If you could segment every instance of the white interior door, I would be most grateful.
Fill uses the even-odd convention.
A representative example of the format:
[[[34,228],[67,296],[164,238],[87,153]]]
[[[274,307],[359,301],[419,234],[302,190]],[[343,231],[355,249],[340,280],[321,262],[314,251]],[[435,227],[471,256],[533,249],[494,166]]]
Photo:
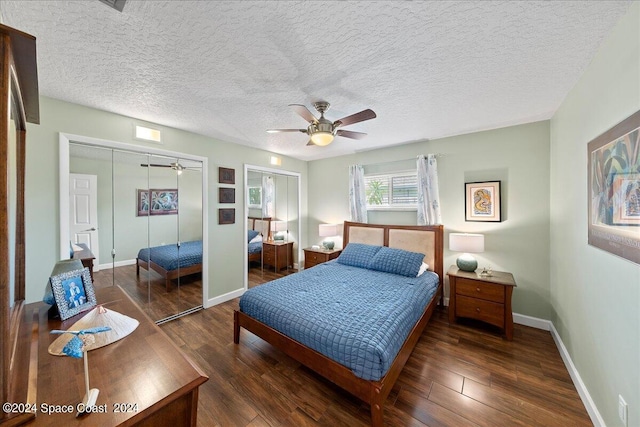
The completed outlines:
[[[69,181],[70,186],[69,190],[70,212],[69,218],[70,240],[75,243],[82,243],[86,244],[96,258],[94,265],[94,271],[99,270],[99,253],[97,207],[97,175],[75,174],[69,174]]]

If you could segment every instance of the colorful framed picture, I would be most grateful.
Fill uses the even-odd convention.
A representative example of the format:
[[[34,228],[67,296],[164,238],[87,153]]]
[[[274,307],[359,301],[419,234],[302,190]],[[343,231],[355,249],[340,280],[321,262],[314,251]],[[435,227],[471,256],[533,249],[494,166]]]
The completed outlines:
[[[235,222],[235,209],[233,208],[222,208],[220,209],[219,210],[219,224],[234,224]]]
[[[219,203],[235,203],[235,189],[233,188],[219,188]]]
[[[96,306],[96,298],[89,270],[85,268],[66,272],[50,277],[52,291],[61,320],[65,320],[82,312],[90,309]]]
[[[588,143],[587,163],[588,195],[588,244],[631,261],[640,265],[640,110]]]
[[[229,168],[219,167],[219,183],[228,184],[235,184],[235,169]]]
[[[501,181],[489,181],[485,182],[479,182],[465,183],[465,221],[490,222],[501,222]]]
[[[178,189],[139,189],[137,192],[137,216],[162,215],[178,214]]]

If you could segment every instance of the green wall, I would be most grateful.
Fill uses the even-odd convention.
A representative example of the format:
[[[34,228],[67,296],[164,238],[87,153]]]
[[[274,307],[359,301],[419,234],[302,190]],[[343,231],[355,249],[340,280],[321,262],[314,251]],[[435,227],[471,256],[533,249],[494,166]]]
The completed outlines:
[[[58,160],[59,132],[79,135],[208,157],[208,218],[209,266],[208,298],[212,299],[242,288],[246,263],[243,243],[244,229],[244,163],[273,168],[269,163],[269,152],[240,145],[222,142],[211,138],[167,127],[160,126],[123,116],[45,97],[40,97],[40,125],[28,125],[25,202],[26,226],[26,274],[28,302],[40,300],[44,292],[44,288],[54,264],[59,258],[59,171]],[[220,166],[235,169],[236,208],[236,223],[232,225],[217,225],[218,208],[231,206],[218,204],[218,170]],[[133,140],[133,124],[141,124],[161,129],[163,141],[161,145]],[[301,187],[307,188],[307,162],[279,155],[282,159],[282,165],[276,168],[301,173]],[[302,218],[306,217],[306,192],[302,191]],[[303,221],[303,239],[306,234]]]
[[[587,144],[591,140],[640,109],[640,4],[636,1],[608,37],[575,87],[568,95],[551,121],[551,290],[552,320],[606,425],[621,426],[617,411],[618,394],[622,394],[629,406],[628,426],[640,426],[640,266],[587,244]]]
[[[492,266],[494,270],[513,272],[517,283],[513,296],[514,312],[545,319],[550,317],[549,291],[549,121],[535,123],[358,153],[353,155],[309,162],[309,205],[309,244],[318,244],[322,241],[317,232],[319,223],[338,223],[349,219],[348,198],[348,165],[363,164],[366,170],[381,172],[380,168],[403,170],[415,166],[416,155],[431,153],[437,154],[442,217],[445,228],[445,270],[453,263],[459,254],[448,251],[448,232],[468,232],[485,234],[485,252],[476,256],[480,266]],[[502,180],[502,203],[503,223],[466,222],[464,218],[464,183],[468,182]],[[369,223],[416,224],[416,210],[410,211],[369,211]]]

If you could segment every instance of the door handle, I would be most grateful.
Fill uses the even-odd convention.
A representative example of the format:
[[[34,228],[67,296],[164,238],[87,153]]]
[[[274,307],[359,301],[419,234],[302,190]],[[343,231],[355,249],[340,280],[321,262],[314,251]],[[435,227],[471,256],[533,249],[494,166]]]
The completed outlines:
[[[94,227],[91,228],[86,230],[82,230],[82,232],[96,231],[98,230]]]

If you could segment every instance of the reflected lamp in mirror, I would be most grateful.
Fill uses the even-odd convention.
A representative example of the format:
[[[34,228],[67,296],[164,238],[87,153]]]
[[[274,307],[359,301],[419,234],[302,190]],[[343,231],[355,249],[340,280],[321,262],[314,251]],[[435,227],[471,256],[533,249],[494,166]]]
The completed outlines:
[[[327,237],[323,242],[324,249],[328,250],[332,250],[335,244],[332,238],[338,235],[338,224],[319,224],[319,237]]]
[[[449,248],[451,251],[462,252],[464,253],[458,257],[456,263],[459,269],[463,271],[472,272],[476,270],[478,265],[477,260],[470,254],[484,252],[484,235],[480,234],[458,233],[450,233],[449,238]]]
[[[286,232],[288,231],[287,226],[287,222],[282,220],[275,220],[271,222],[271,228],[273,240],[278,241],[284,241]]]

